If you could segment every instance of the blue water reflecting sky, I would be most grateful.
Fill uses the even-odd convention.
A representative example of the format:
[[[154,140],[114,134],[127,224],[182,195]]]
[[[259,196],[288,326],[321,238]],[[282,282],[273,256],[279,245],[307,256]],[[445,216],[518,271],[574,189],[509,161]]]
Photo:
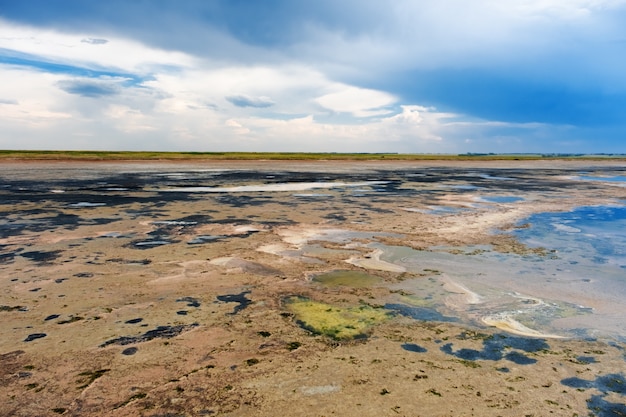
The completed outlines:
[[[591,206],[589,207],[582,207],[569,212],[535,214],[528,219],[531,227],[527,229],[522,229],[516,232],[518,236],[522,241],[555,249],[563,254],[567,253],[579,256],[584,259],[597,264],[611,263],[626,269],[626,206]]]

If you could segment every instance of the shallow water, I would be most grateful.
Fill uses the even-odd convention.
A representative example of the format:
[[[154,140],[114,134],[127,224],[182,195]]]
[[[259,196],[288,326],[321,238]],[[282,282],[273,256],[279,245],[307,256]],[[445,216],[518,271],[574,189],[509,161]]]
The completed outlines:
[[[315,189],[326,189],[352,187],[357,187],[381,185],[387,184],[387,181],[368,181],[364,182],[307,182],[279,183],[252,185],[245,185],[226,187],[183,187],[159,190],[159,191],[178,192],[186,192],[193,193],[197,192],[216,193],[234,193],[257,192],[272,192],[295,191],[301,191]]]
[[[361,271],[345,270],[336,270],[314,276],[312,280],[325,286],[333,287],[338,286],[344,286],[356,288],[366,288],[377,284],[382,280],[378,277]]]
[[[590,176],[582,175],[584,176],[579,176],[578,179],[589,181],[614,182],[612,183],[625,183],[626,185],[626,176],[622,175],[610,176]]]
[[[479,198],[480,201],[488,202],[493,203],[512,203],[517,202],[524,201],[524,198],[516,196],[484,196]]]
[[[558,251],[562,256],[566,255],[574,262],[595,266],[609,264],[622,268],[626,268],[626,206],[594,206],[592,207],[582,207],[570,212],[554,213],[543,213],[531,216],[528,220],[532,227],[525,230],[519,230],[516,234],[518,238],[530,245],[549,247]]]
[[[530,223],[531,227],[515,231],[519,239],[531,246],[538,246],[548,249],[548,256],[506,254],[494,252],[488,247],[468,247],[459,252],[458,248],[432,248],[426,251],[377,244],[372,246],[383,251],[381,259],[402,266],[415,273],[434,272],[430,280],[420,278],[397,284],[399,288],[414,295],[412,300],[406,297],[395,297],[395,301],[411,306],[418,299],[428,300],[429,307],[445,315],[458,316],[470,323],[498,322],[505,326],[516,326],[520,333],[586,337],[614,337],[621,340],[626,340],[626,206],[597,206],[580,208],[570,212],[537,214],[519,223]]]

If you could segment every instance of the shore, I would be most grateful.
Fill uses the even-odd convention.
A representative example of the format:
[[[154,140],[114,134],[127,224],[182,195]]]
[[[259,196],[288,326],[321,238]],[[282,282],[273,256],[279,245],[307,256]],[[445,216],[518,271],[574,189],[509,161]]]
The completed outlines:
[[[468,247],[489,247],[494,253],[549,257],[549,249],[525,246],[509,233],[531,214],[623,202],[623,186],[573,180],[581,171],[623,175],[626,164],[614,161],[537,161],[365,161],[361,162],[299,161],[108,162],[104,163],[0,161],[0,207],[3,217],[0,239],[0,395],[0,416],[159,416],[166,415],[289,416],[334,415],[353,416],[425,416],[624,415],[626,345],[612,338],[582,339],[542,333],[506,319],[467,322],[453,315],[455,309],[480,303],[480,295],[448,276],[450,271],[392,263],[379,246],[425,251],[443,247],[450,254]],[[412,282],[424,282],[451,304],[448,310],[437,310],[409,289]],[[350,275],[337,286],[316,278],[334,270],[371,276],[368,286],[355,284],[362,275]],[[485,203],[484,195],[521,197],[516,203]]]

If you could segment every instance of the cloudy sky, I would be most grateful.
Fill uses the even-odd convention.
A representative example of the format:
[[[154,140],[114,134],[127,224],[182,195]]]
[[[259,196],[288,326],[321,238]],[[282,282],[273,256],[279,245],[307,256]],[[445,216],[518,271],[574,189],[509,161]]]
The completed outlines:
[[[0,149],[52,149],[202,151],[297,151],[439,153],[495,152],[626,153],[626,0],[315,0],[97,0],[0,0]]]

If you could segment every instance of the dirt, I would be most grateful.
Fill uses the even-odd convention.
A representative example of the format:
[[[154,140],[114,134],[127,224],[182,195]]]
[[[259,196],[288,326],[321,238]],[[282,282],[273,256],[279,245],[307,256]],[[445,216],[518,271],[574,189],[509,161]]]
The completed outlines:
[[[134,163],[0,162],[0,416],[9,416],[391,416],[626,416],[625,344],[612,340],[549,339],[517,336],[492,327],[469,326],[443,316],[417,319],[419,311],[382,308],[393,285],[408,278],[435,278],[441,270],[412,274],[385,265],[367,245],[373,241],[425,250],[433,246],[491,245],[498,252],[551,256],[548,250],[527,247],[509,235],[493,233],[525,226],[518,222],[535,212],[567,210],[582,205],[607,204],[624,199],[624,188],[597,182],[580,182],[570,178],[583,170],[624,175],[626,166],[611,162],[468,162],[215,162],[198,163]],[[348,183],[378,182],[373,185],[289,191],[225,193],[171,192],[180,187],[227,187],[295,182],[310,183],[332,181]],[[324,285],[311,278],[332,271],[362,271],[377,277],[370,286]],[[478,194],[516,195],[525,199],[514,204],[476,205]],[[327,310],[344,329],[323,331],[319,316]],[[290,305],[295,299],[315,308],[315,319]],[[446,207],[450,211],[441,215],[432,207]]]

